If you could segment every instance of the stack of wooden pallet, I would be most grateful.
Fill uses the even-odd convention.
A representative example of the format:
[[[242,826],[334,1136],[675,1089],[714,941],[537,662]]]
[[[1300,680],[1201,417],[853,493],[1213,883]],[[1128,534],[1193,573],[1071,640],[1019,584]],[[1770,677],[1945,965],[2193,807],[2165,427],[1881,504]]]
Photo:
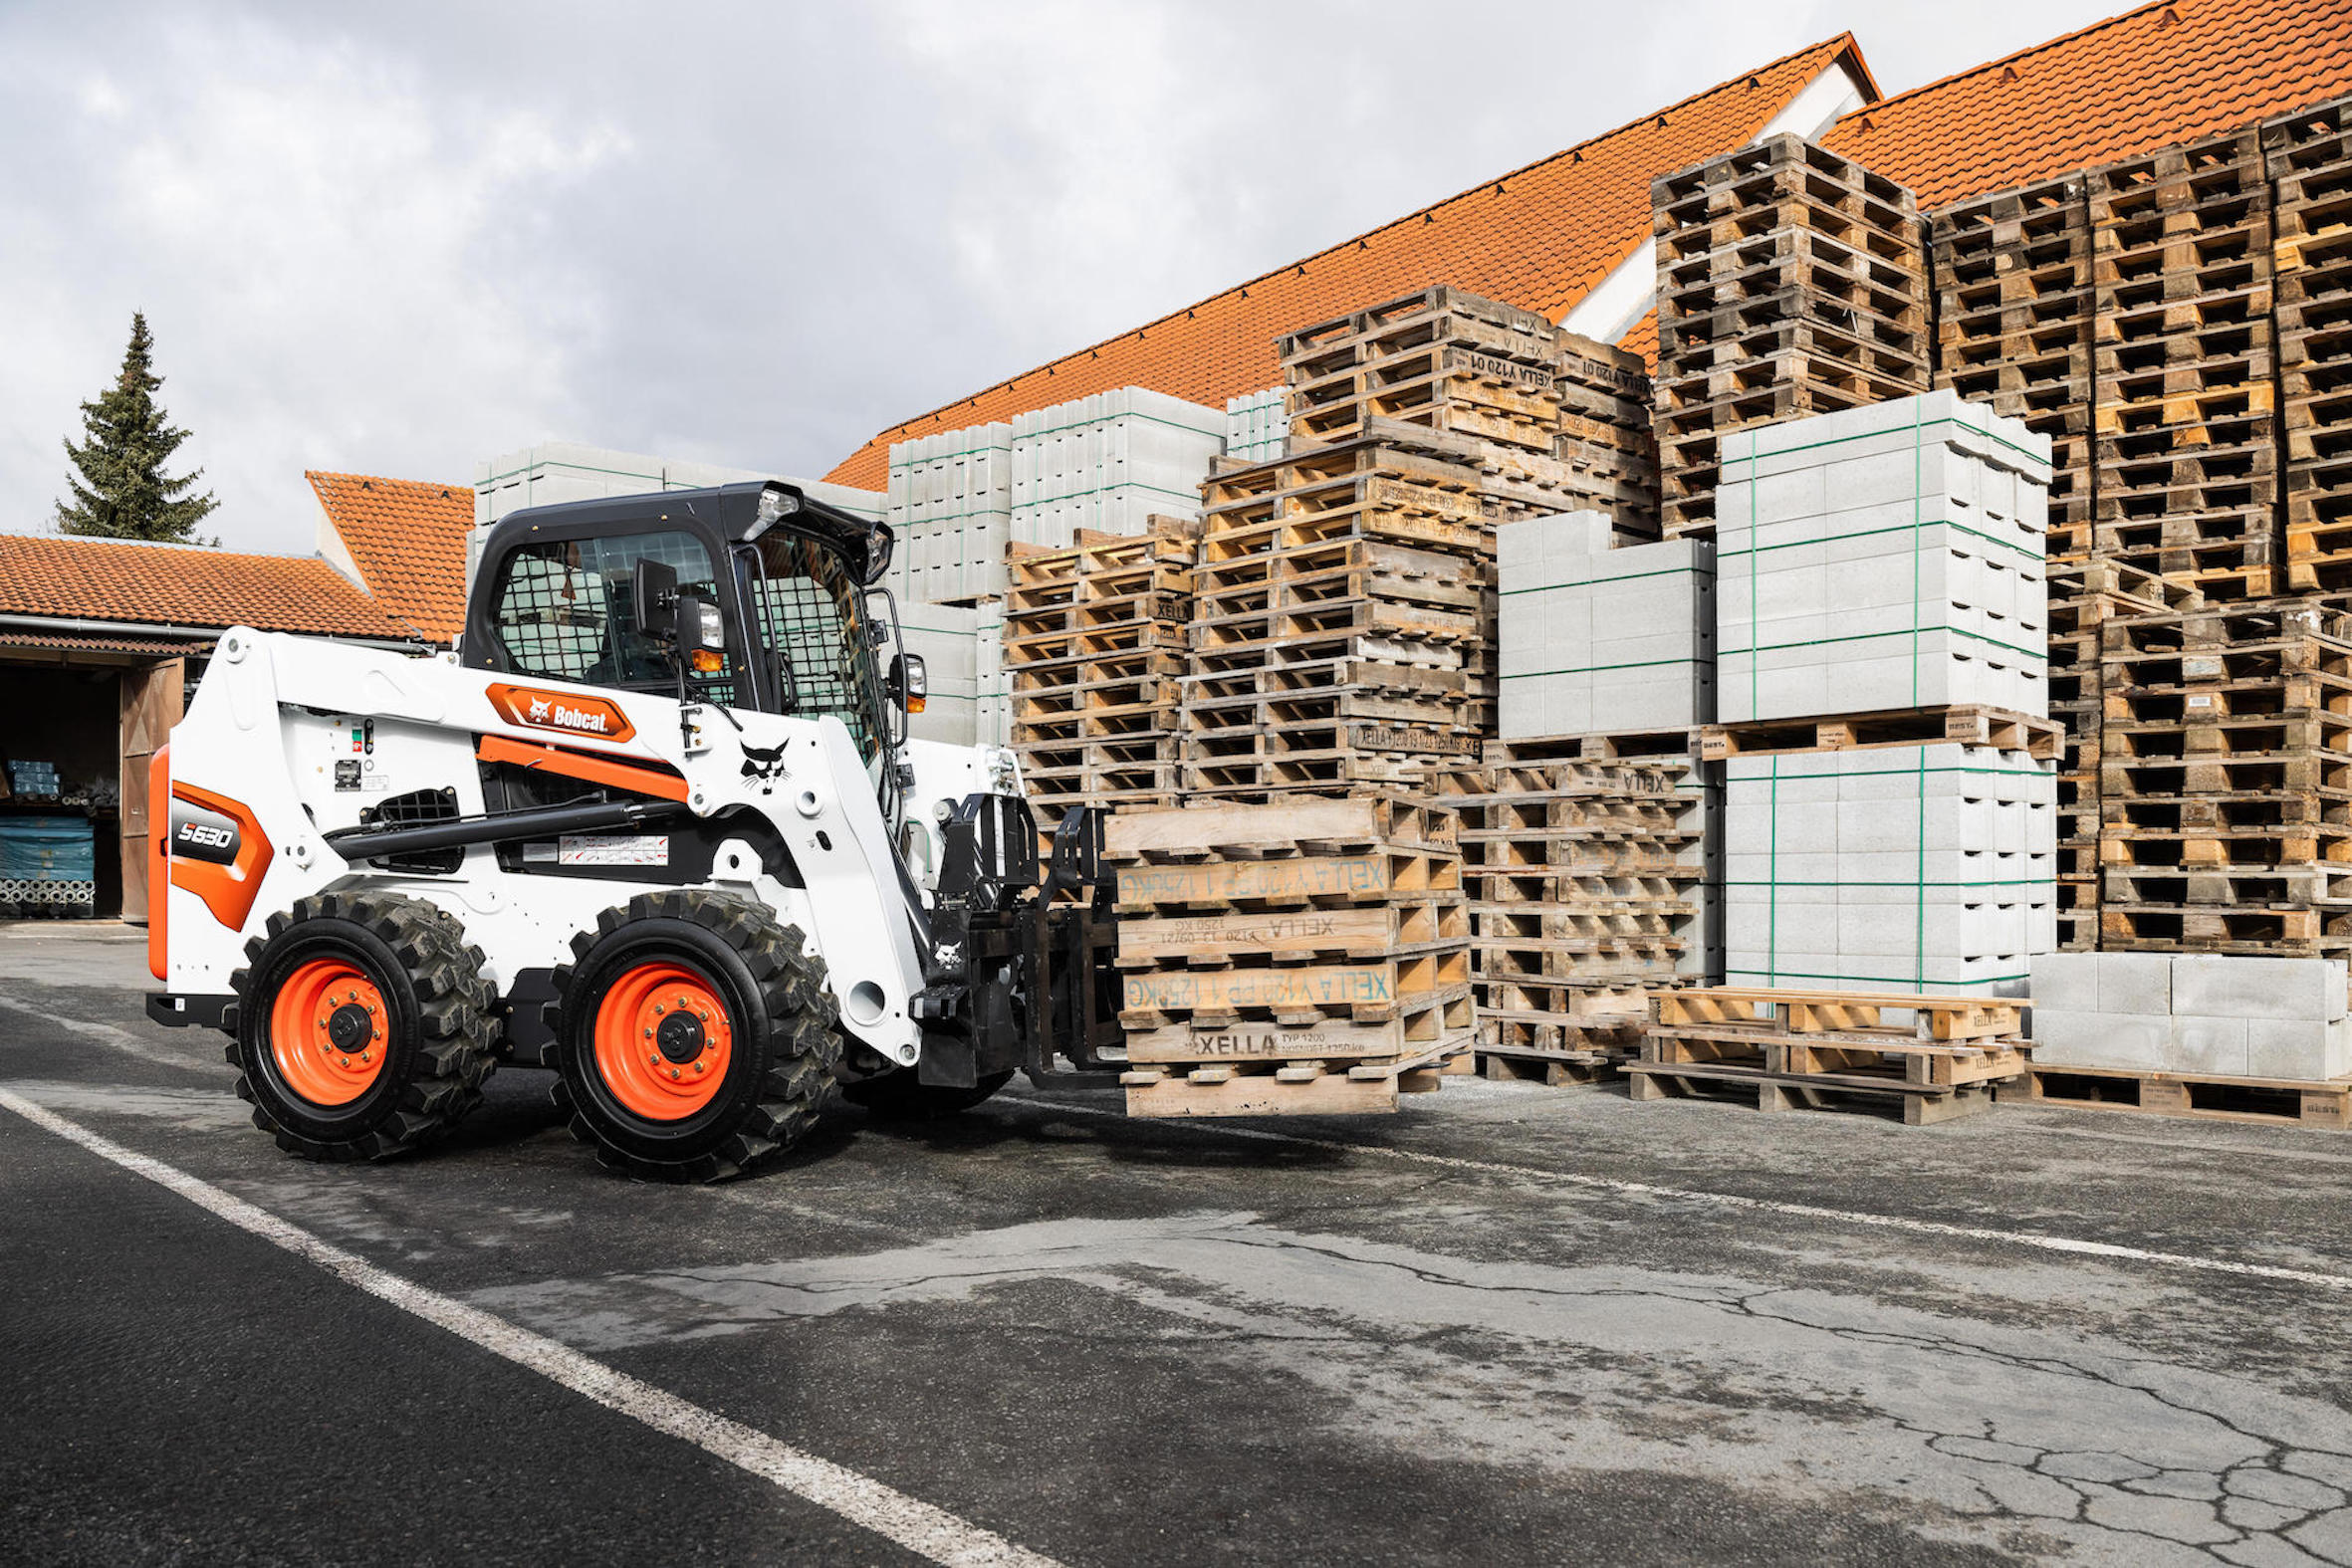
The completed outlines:
[[[1569,474],[1555,485],[1562,511],[1599,511],[1609,515],[1621,536],[1654,539],[1659,535],[1657,442],[1652,424],[1652,385],[1647,364],[1640,354],[1562,330],[1558,338],[1555,385],[1561,409],[1556,455]]]
[[[1155,518],[1144,536],[1118,536],[1082,531],[1075,547],[1057,551],[1014,544],[1009,558],[1005,620],[1005,654],[1012,692],[1012,735],[1034,809],[1050,828],[1070,805],[1168,804],[1175,796],[1181,740],[1177,707],[1199,525],[1185,519]]]
[[[2261,598],[2282,587],[2277,524],[2280,476],[2275,438],[2270,198],[2259,138],[2251,128],[2106,165],[2087,177],[2094,249],[2096,540],[2099,554],[2197,585],[2210,598]]]
[[[1488,745],[1485,768],[1451,777],[1446,803],[1459,810],[1474,941],[1480,1050],[1489,1076],[1585,1082],[1635,1053],[1647,1015],[1650,991],[1679,985],[1692,960],[1703,958],[1704,824],[1696,765],[1683,758],[1648,767],[1560,758],[1556,744],[1496,742]]]
[[[2313,606],[2224,606],[2109,621],[2102,628],[2104,718],[2101,735],[2101,948],[2317,957],[2352,955],[2352,622]]]
[[[2088,557],[2094,544],[2092,486],[2093,329],[2092,242],[2085,180],[2077,175],[1960,203],[1930,215],[1932,277],[1938,310],[1938,360],[1933,383],[2018,420],[2052,441],[2047,548],[2053,562]]]
[[[1473,760],[1492,708],[1493,502],[1477,469],[1360,439],[1247,466],[1221,465],[1205,484],[1201,556],[1182,695],[1184,724],[1182,786],[1190,796],[1264,800],[1292,791],[1345,792],[1359,785],[1411,785],[1443,767]]]
[[[2085,952],[2098,946],[2101,734],[2104,716],[2102,630],[2108,621],[2203,606],[2197,590],[2115,561],[2092,558],[2048,566],[2049,717],[2063,727],[2063,751],[2058,783],[2058,938],[2062,949]]]
[[[1438,286],[1296,330],[1277,339],[1285,370],[1291,438],[1295,446],[1351,441],[1369,435],[1374,421],[1470,437],[1488,447],[1501,474],[1541,483],[1558,476],[1553,452],[1561,430],[1557,329],[1541,315]]]
[[[2263,125],[2264,157],[2273,188],[2274,309],[2284,437],[2286,574],[2291,588],[2326,593],[2336,604],[2352,603],[2352,99],[2342,99]]]
[[[1991,1108],[1997,1083],[2020,1081],[2026,1067],[2023,1004],[2014,999],[1725,988],[1658,994],[1640,1061],[1629,1064],[1634,1100],[1652,1100],[1708,1093],[1737,1095],[1765,1111],[1898,1104],[1906,1125],[1932,1124]]]
[[[1653,181],[1659,345],[1655,424],[1660,458],[1663,525],[1668,535],[1712,532],[1721,437],[1730,431],[1928,391],[1933,353],[1924,258],[1912,193],[1895,183],[1793,135],[1781,135]]]
[[[1656,536],[1657,480],[1647,367],[1640,355],[1555,328],[1541,315],[1438,286],[1285,334],[1276,343],[1285,363],[1292,450],[1372,438],[1401,451],[1471,465],[1487,476],[1496,495],[1516,495],[1539,511],[1602,510],[1630,537]]]
[[[1115,864],[1128,1069],[1122,1076],[1129,1114],[1141,1116],[1312,1114],[1394,1110],[1399,1093],[1434,1088],[1443,1063],[1471,1045],[1470,940],[1453,812],[1394,798],[1356,797],[1120,813],[1106,824],[1106,856]]]

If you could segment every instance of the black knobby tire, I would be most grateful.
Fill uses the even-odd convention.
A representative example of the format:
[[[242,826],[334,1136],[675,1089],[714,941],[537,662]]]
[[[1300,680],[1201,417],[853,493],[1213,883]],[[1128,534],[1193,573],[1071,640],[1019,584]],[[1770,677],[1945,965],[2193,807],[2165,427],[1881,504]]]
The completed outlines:
[[[482,952],[467,943],[459,921],[428,901],[389,892],[361,891],[314,895],[269,918],[266,937],[254,937],[230,983],[235,999],[223,1011],[227,1061],[241,1071],[235,1092],[255,1105],[254,1122],[290,1154],[326,1161],[375,1160],[412,1151],[444,1135],[481,1102],[481,1086],[495,1069],[498,1031]],[[371,983],[383,1002],[382,1064],[370,1086],[346,1103],[325,1104],[299,1093],[278,1054],[272,1015],[281,988],[300,971],[324,962],[350,966]]]
[[[804,934],[758,901],[712,891],[682,890],[635,896],[625,907],[604,910],[594,932],[575,936],[572,963],[556,970],[547,1018],[557,1041],[556,1105],[569,1116],[571,1129],[609,1168],[653,1180],[717,1182],[745,1174],[807,1137],[831,1099],[840,1044],[823,960],[806,952]],[[598,1061],[598,1011],[617,982],[650,966],[675,966],[724,1006],[732,1040],[717,1085],[700,1109],[673,1119],[655,1119],[632,1107]]]
[[[920,1122],[950,1117],[980,1105],[1006,1086],[1015,1075],[1012,1070],[980,1075],[974,1087],[952,1087],[921,1084],[914,1068],[905,1068],[857,1081],[842,1087],[843,1098],[881,1120]]]

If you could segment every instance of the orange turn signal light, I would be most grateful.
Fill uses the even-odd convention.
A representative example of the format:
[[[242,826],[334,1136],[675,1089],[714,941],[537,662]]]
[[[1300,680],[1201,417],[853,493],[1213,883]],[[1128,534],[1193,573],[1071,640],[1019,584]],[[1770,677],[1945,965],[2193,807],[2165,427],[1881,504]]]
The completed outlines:
[[[908,696],[906,703],[906,711],[910,714],[918,714],[926,711],[927,698],[919,695]]]
[[[708,675],[723,673],[725,661],[723,653],[709,649],[694,649],[691,653],[691,667],[694,673]]]

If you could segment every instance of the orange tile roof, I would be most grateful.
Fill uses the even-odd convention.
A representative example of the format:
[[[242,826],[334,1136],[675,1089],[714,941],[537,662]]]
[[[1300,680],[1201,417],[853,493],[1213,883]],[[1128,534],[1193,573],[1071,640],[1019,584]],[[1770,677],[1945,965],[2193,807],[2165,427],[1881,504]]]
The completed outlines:
[[[222,628],[241,623],[268,630],[396,639],[408,634],[323,559],[239,554],[86,538],[0,535],[0,613]]]
[[[465,604],[465,538],[475,521],[475,494],[469,487],[316,471],[305,473],[368,588],[387,615],[411,623],[430,640],[445,640],[461,630]]]
[[[1842,118],[1823,139],[1824,144],[1913,189],[1923,210],[2241,126],[2352,90],[2352,7],[2339,0],[2159,0],[2113,18],[1867,107]]]
[[[1650,237],[1649,180],[1752,140],[1806,85],[1843,58],[1865,82],[1869,76],[1850,35],[1841,35],[1748,73],[1658,112],[1196,304],[880,433],[825,476],[832,482],[879,490],[886,482],[889,444],[933,431],[1010,418],[1015,413],[1105,390],[1137,384],[1213,406],[1281,380],[1273,340],[1282,333],[1423,287],[1446,284],[1560,319],[1596,283]]]

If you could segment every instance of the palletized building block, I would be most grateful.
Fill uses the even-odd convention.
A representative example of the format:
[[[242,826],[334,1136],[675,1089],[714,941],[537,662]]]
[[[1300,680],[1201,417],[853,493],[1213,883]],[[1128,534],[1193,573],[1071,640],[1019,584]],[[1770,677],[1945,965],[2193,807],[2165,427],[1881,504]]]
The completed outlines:
[[[1612,519],[1586,511],[1506,524],[1498,530],[1500,722],[1504,739],[1603,732],[1649,731],[1700,726],[1714,719],[1714,549],[1704,540],[1684,539],[1612,550]]]
[[[2347,1014],[2347,971],[2343,960],[2264,958],[2207,954],[2068,953],[2038,957],[2031,971],[2035,1067],[2315,1081],[2352,1074],[2352,1015]]]
[[[1141,535],[1154,515],[1197,517],[1200,508],[1199,487],[1226,444],[1226,413],[1140,387],[1126,387],[1018,415],[1012,423],[1010,539],[1022,544],[1059,550],[1075,543],[1079,529],[1118,535]]]
[[[2030,957],[2054,946],[2055,778],[2053,764],[1987,747],[1940,744],[1730,758],[1724,815],[1727,975],[1731,984],[1915,992],[2021,991]]]
[[[2050,444],[2021,425],[1942,392],[1725,435],[1718,503],[1718,712],[1725,724],[1906,708],[1979,704],[2039,717],[2047,714],[2047,605],[2042,554]]]
[[[920,437],[891,445],[889,520],[897,538],[897,556],[889,579],[901,598],[924,602],[969,604],[1002,593],[1005,579],[1004,557],[1012,532],[1012,425],[998,422]]]

